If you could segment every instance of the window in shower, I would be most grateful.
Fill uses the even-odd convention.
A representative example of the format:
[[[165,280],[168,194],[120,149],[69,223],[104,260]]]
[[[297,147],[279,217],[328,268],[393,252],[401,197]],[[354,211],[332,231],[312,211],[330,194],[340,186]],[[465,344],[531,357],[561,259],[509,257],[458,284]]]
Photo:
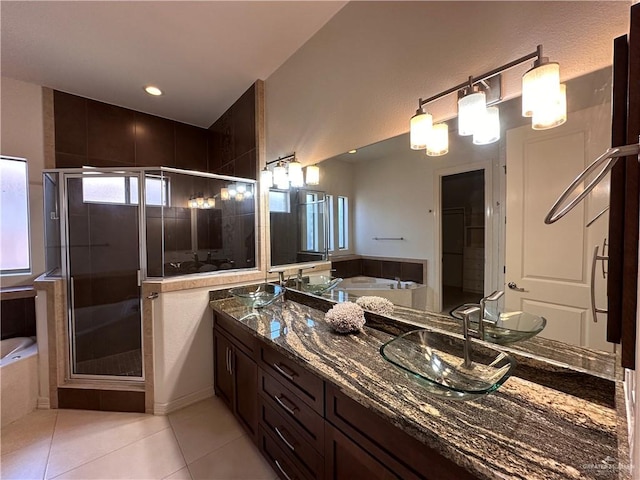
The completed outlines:
[[[343,196],[338,196],[338,249],[348,249],[348,198]]]
[[[0,274],[22,274],[31,272],[30,259],[28,184],[27,163],[26,159],[4,156],[0,156],[0,182],[2,186],[0,200],[1,209],[0,222]]]
[[[305,230],[305,250],[310,251],[317,251],[318,249],[320,225],[319,224],[320,216],[318,200],[318,193],[307,193],[305,196],[305,205],[306,213],[305,217],[306,221]]]
[[[335,221],[334,212],[334,195],[327,195],[326,198],[327,207],[328,223],[328,248],[331,252],[335,250],[335,243],[334,234],[335,230],[334,225]]]
[[[138,205],[138,177],[104,176],[100,174],[95,174],[98,175],[82,179],[83,201],[86,203],[100,203],[123,204]],[[145,178],[146,188],[145,201],[147,205],[154,206],[169,206],[168,199],[170,198],[169,191],[169,179],[146,174]]]

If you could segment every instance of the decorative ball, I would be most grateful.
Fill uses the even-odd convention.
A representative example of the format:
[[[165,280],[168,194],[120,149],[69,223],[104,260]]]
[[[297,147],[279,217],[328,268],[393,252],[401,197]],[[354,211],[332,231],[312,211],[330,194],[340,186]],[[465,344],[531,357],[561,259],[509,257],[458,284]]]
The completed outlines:
[[[387,315],[392,314],[394,309],[394,305],[392,302],[385,298],[377,296],[362,296],[356,300],[356,304],[365,309],[375,313],[383,315]]]
[[[325,315],[325,319],[333,330],[339,333],[347,333],[360,331],[365,323],[364,311],[360,306],[352,302],[343,302],[345,303],[340,303],[331,308]]]

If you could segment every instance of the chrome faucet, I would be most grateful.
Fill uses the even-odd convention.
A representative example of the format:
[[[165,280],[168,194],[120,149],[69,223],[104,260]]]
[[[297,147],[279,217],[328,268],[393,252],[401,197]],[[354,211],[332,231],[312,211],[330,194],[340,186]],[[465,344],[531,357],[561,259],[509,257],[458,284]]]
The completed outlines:
[[[463,319],[463,334],[464,340],[463,344],[464,366],[466,368],[470,368],[472,364],[471,351],[471,338],[483,339],[484,337],[482,313],[480,313],[480,309],[476,304],[467,308],[461,312]],[[471,320],[471,316],[477,312],[478,314],[478,328],[474,330],[470,327]]]
[[[497,290],[490,294],[491,295],[486,296],[481,299],[479,304],[480,308],[480,319],[483,320],[478,323],[480,323],[479,328],[482,334],[481,339],[484,339],[484,322],[488,321],[485,317],[486,307],[486,303],[491,301],[492,302],[496,301],[504,295],[504,291]]]
[[[296,280],[296,287],[298,290],[302,289],[303,277],[303,271],[305,270],[312,269],[316,268],[316,264],[311,266],[298,268]]]
[[[396,288],[401,290],[402,286],[400,277],[395,277],[394,279],[397,283],[396,284]]]

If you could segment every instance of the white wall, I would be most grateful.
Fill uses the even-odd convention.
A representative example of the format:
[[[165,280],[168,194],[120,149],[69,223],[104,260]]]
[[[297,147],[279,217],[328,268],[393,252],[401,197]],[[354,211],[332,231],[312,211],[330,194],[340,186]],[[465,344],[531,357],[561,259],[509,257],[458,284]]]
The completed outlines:
[[[560,62],[563,80],[610,65],[612,60],[612,39],[628,31],[630,2],[424,2],[350,2],[265,81],[267,159],[295,150],[302,164],[314,163],[347,151],[406,132],[419,97],[428,97],[462,82],[470,75],[477,75],[534,51],[537,44],[543,44],[545,53],[554,61]],[[521,75],[531,65],[525,64],[505,74],[505,97],[519,96]],[[455,114],[455,99],[453,95],[431,105],[435,119],[450,118]]]
[[[164,414],[213,395],[213,333],[212,312],[209,306],[209,287],[188,290],[161,293],[158,299],[153,301],[154,363],[154,413]]]
[[[44,253],[43,193],[42,180],[42,171],[44,167],[44,153],[42,87],[37,85],[2,77],[0,81],[1,107],[1,123],[0,152],[4,155],[26,158],[28,163],[30,215],[31,256],[32,275],[2,276],[1,280],[2,286],[7,286],[31,284],[34,278],[43,273],[45,268]]]

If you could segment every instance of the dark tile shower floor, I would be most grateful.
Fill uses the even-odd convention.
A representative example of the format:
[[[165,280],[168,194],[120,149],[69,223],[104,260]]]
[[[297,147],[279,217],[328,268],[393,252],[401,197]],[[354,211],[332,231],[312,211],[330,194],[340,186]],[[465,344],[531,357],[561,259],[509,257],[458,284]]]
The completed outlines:
[[[142,377],[142,355],[140,349],[128,351],[100,358],[78,362],[76,364],[76,369],[75,373],[79,374],[96,375],[134,376]]]

